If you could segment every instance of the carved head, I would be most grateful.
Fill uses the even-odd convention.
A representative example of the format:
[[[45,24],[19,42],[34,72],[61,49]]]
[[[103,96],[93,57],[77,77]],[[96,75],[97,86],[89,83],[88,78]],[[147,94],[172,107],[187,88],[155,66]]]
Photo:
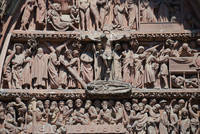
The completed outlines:
[[[37,53],[38,54],[44,54],[44,52],[42,48],[40,48],[42,47],[38,48]]]
[[[101,50],[103,47],[102,48],[102,43],[99,42],[99,44],[98,42],[96,46],[97,50]]]
[[[9,108],[8,106],[8,111],[10,114],[15,115],[15,109],[14,108],[10,106]]]
[[[19,54],[23,52],[23,44],[19,43],[17,43],[13,46],[15,46],[15,50],[16,54]]]
[[[36,39],[32,38],[28,40],[27,43],[29,46],[30,47],[36,48],[37,44],[37,43]]]
[[[79,57],[79,51],[77,50],[73,50],[72,54],[74,58],[75,57]]]
[[[170,115],[170,108],[167,104],[165,107],[165,110],[168,115],[169,113]]]
[[[75,102],[76,107],[79,108],[81,107],[83,103],[81,99],[77,99]]]
[[[73,58],[71,52],[72,51],[67,50],[65,53],[66,58],[70,60]]]
[[[139,111],[139,107],[137,103],[135,103],[132,105],[132,109],[135,111]]]
[[[69,108],[73,108],[73,101],[71,100],[67,100],[66,104]]]
[[[189,46],[188,48],[188,43],[183,43],[182,47],[184,51],[185,50],[188,50]]]
[[[174,113],[178,113],[178,112],[180,108],[181,107],[177,104],[175,105],[174,106],[173,111]]]
[[[121,102],[117,101],[115,105],[115,109],[118,111],[122,106]]]
[[[188,111],[185,107],[184,109],[183,107],[182,111],[181,115],[182,113],[182,118],[185,119],[188,115]]]
[[[144,109],[144,103],[140,103],[138,104],[139,108],[139,111],[143,111]]]
[[[146,105],[148,101],[145,97],[144,99],[143,97],[142,102],[145,106]]]
[[[64,101],[60,101],[59,104],[59,110],[62,111],[63,111],[64,107]]]
[[[98,113],[100,111],[101,103],[99,100],[95,100],[94,103],[95,108]]]
[[[121,46],[118,42],[115,46],[115,50],[118,51],[121,49]]]
[[[185,100],[183,99],[181,99],[178,101],[180,108],[183,108],[185,105]]]
[[[152,99],[150,102],[150,106],[152,106],[156,104],[157,103],[156,99]]]
[[[57,3],[53,3],[52,5],[53,9],[57,11],[61,11],[61,4]]]
[[[54,101],[51,103],[50,110],[53,111],[58,107],[58,106],[56,101]]]
[[[199,110],[199,106],[197,105],[192,105],[192,108],[194,112],[197,112]]]
[[[196,39],[198,40],[196,41],[198,46],[200,46],[200,39]]]
[[[152,55],[154,56],[157,56],[158,51],[155,49],[152,51]]]
[[[107,110],[108,108],[108,102],[107,101],[103,101],[101,105],[102,105],[103,110]]]
[[[16,98],[16,103],[19,103],[17,104],[21,103],[21,98],[19,97]]]
[[[160,103],[161,107],[164,109],[167,103],[167,101],[165,100],[161,100]]]
[[[157,105],[153,106],[153,111],[156,113],[158,113],[161,107],[160,104],[155,104]]]
[[[143,46],[139,46],[139,47],[136,53],[138,54],[142,54],[144,51],[145,50]]]
[[[45,100],[44,105],[45,108],[49,108],[50,106],[50,101],[49,100]]]
[[[89,109],[92,104],[92,101],[90,100],[86,100],[85,107],[85,109]]]
[[[126,111],[130,111],[131,109],[131,103],[129,102],[125,102],[124,106],[125,104],[125,109]]]
[[[36,107],[39,108],[41,110],[45,109],[44,108],[43,102],[39,100],[38,102],[37,100]]]

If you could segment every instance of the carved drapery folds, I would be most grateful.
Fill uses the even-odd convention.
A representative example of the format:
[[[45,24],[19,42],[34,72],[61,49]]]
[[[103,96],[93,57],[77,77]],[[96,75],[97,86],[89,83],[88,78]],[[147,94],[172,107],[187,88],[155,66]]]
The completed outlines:
[[[8,50],[3,69],[3,88],[26,89],[80,89],[87,88],[87,84],[97,81],[97,83],[102,83],[98,80],[121,82],[124,82],[131,85],[132,88],[141,89],[146,88],[167,89],[171,88],[176,89],[195,88],[199,88],[199,68],[200,70],[199,61],[200,57],[199,52],[199,39],[187,43],[169,39],[151,47],[147,47],[143,42],[133,41],[119,42],[117,38],[121,39],[121,37],[117,36],[113,39],[104,34],[95,39],[93,36],[87,36],[94,42],[84,42],[68,39],[62,43],[55,43],[40,41],[36,41],[35,39],[31,39],[24,43],[14,43]]]
[[[98,100],[86,100],[84,101],[80,99],[72,100],[62,100],[58,101],[50,100],[38,100],[34,98],[26,102],[17,97],[15,101],[0,102],[0,131],[3,133],[16,133],[14,134],[23,133],[55,133],[59,134],[66,133],[82,133],[80,132],[89,133],[97,132],[100,133],[126,133],[131,134],[135,132],[138,133],[155,133],[159,132],[166,133],[177,133],[175,132],[197,134],[199,131],[199,116],[198,112],[199,108],[197,102],[195,102],[194,98],[190,98],[189,100],[179,99],[178,100],[174,99],[170,101],[165,100],[151,99],[136,99],[120,101]]]

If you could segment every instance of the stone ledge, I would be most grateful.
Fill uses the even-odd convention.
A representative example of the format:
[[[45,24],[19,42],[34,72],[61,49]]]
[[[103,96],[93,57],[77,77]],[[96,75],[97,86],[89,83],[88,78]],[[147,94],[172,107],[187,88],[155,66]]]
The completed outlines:
[[[111,93],[105,94],[87,94],[84,89],[64,90],[53,90],[49,89],[45,90],[33,90],[15,89],[1,89],[0,92],[0,99],[6,99],[4,100],[12,99],[16,97],[20,97],[25,100],[28,100],[32,98],[32,97],[36,97],[38,99],[47,99],[47,98],[55,100],[64,99],[64,100],[67,99],[88,98],[93,99],[122,99],[141,98],[145,97],[148,98],[189,98],[192,96],[193,96],[198,99],[199,97],[200,99],[200,89],[184,89],[186,90],[178,89],[170,89],[166,90],[162,89],[161,90],[149,89],[141,89],[135,90],[137,89],[132,89],[132,92],[127,94],[123,94],[117,93],[119,94],[109,94]]]
[[[81,35],[95,34],[93,33],[100,34],[104,32],[100,31],[90,31],[92,32],[84,31],[68,31],[64,32],[50,31],[38,31],[40,30],[26,31],[14,30],[12,33],[12,37],[17,39],[20,38],[26,38],[28,39],[33,37],[34,38],[44,38],[59,39],[57,38],[64,39],[69,38],[80,39]],[[183,30],[185,31],[169,32],[150,32],[132,31],[112,31],[113,34],[125,34],[127,39],[134,38],[171,38],[194,37],[200,37],[200,30],[192,30],[194,31],[187,30]]]

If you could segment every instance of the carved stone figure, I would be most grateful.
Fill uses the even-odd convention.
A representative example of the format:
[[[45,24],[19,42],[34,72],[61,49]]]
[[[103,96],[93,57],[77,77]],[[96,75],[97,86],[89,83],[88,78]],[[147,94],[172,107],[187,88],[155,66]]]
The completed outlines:
[[[58,68],[60,64],[59,58],[58,57],[60,52],[55,50],[52,46],[51,49],[50,47],[51,52],[49,56],[48,65],[48,71],[50,83],[49,83],[51,88],[54,89],[58,88],[59,86],[59,79],[58,72]]]
[[[135,86],[134,79],[135,75],[134,77],[134,68],[133,64],[134,60],[133,57],[133,53],[132,51],[128,49],[128,44],[123,44],[122,46],[124,50],[122,53],[123,61],[122,63],[123,67],[123,81],[131,84],[134,86]]]
[[[156,58],[157,54],[157,50],[152,50],[154,51],[150,53],[152,54],[148,57],[147,56],[145,67],[144,78],[144,82],[145,84],[149,84],[152,85],[153,83],[153,87],[155,86],[156,78],[156,74],[154,68],[154,66],[153,66],[155,62],[159,62],[158,61]]]
[[[8,129],[6,127],[6,123],[7,125],[5,118],[6,118],[5,115],[5,108],[3,108],[2,110],[1,108],[0,115],[0,133],[5,134],[9,133]]]
[[[65,114],[64,112],[65,118],[65,122],[67,125],[71,124],[72,126],[73,123],[72,118],[73,120],[72,115],[74,109],[73,106],[73,101],[71,100],[67,100],[66,105],[68,106],[65,106]]]
[[[48,21],[52,26],[55,30],[60,31],[66,31],[70,29],[70,28],[74,30],[77,30],[76,26],[75,26],[77,22],[76,18],[71,18],[69,14],[64,20],[63,17],[62,17],[60,12],[61,8],[61,5],[58,3],[53,3],[51,7],[53,8],[49,9],[47,15],[48,13]]]
[[[107,101],[103,101],[101,104],[102,106],[102,110],[101,108],[100,112],[98,116],[98,120],[100,121],[100,124],[109,124],[113,123],[111,114],[111,110],[109,109],[108,108],[108,102]]]
[[[122,105],[118,100],[115,104],[114,113],[115,117],[114,115],[113,121],[117,124],[122,124],[123,122],[124,117],[123,113],[124,109],[122,106]]]
[[[37,2],[37,11],[36,18],[36,22],[40,24],[45,25],[47,8],[46,7],[46,1],[44,0],[40,0],[38,1]]]
[[[62,133],[66,132],[65,124],[65,120],[64,117],[65,117],[64,113],[65,115],[64,111],[65,113],[64,101],[60,101],[59,104],[58,109],[59,107],[59,110],[58,117],[56,122],[57,130],[58,133]]]
[[[139,27],[137,26],[138,20],[138,0],[126,0],[126,5],[127,7],[126,8],[128,16],[128,25],[131,29],[135,29]]]
[[[36,5],[36,1],[34,0],[28,0],[27,2],[26,0],[26,5],[24,9],[24,12],[22,16],[21,25],[21,29],[24,30],[30,29],[33,30],[34,28],[34,21],[33,23],[34,19],[34,8]],[[27,29],[27,25],[29,25],[28,27]]]
[[[39,133],[47,132],[48,133],[55,133],[55,131],[54,131],[52,126],[49,124],[45,122],[43,116],[44,118],[44,107],[42,101],[37,101],[35,111],[35,120],[33,126],[34,124],[34,132]]]
[[[44,109],[45,113],[44,118],[47,123],[49,122],[50,114],[50,100],[45,100],[44,105]]]
[[[161,114],[159,126],[159,130],[161,134],[168,134],[169,130],[169,126],[170,124],[168,116],[169,118],[169,114],[170,110],[168,106],[165,106],[165,107],[162,113]]]
[[[17,101],[13,103],[13,106],[16,107],[16,108],[18,112],[18,119],[16,120],[18,120],[20,124],[20,128],[21,126],[23,129],[25,122],[25,116],[27,108],[25,104],[23,103],[19,97],[17,97],[16,100]]]
[[[82,100],[78,99],[75,101],[75,103],[76,107],[73,113],[72,114],[72,120],[73,124],[79,124],[86,125],[90,122],[89,121],[85,114],[85,110],[86,109],[82,108],[83,103]]]
[[[14,47],[14,52],[11,57],[12,57],[11,63],[12,67],[12,82],[13,88],[19,89],[22,88],[23,80],[23,65],[25,57],[24,52],[23,45],[21,44],[15,44]]]
[[[106,24],[106,19],[108,18],[106,18],[109,13],[110,10],[109,9],[108,0],[97,0],[97,5],[99,9],[100,17],[101,25],[101,29],[103,29],[105,24]]]
[[[173,102],[175,102],[175,99],[173,99],[170,104],[170,110],[171,108],[170,113],[170,118],[171,126],[170,124],[171,128],[171,132],[172,134],[176,134],[178,131],[178,123],[179,119],[178,118],[178,113],[179,107],[176,103],[176,105],[173,106],[175,107],[172,107]]]
[[[92,101],[90,100],[86,100],[85,107],[87,119],[88,117],[89,119],[90,124],[97,124],[97,117],[98,115],[96,110],[94,106],[92,106]]]
[[[154,13],[154,8],[155,8],[153,4],[153,1],[146,0],[142,0],[140,4],[140,9],[142,13],[141,14],[142,18],[142,22],[145,23],[153,23],[157,22],[157,19]]]
[[[111,79],[116,80],[122,81],[122,63],[121,65],[122,55],[120,53],[121,46],[119,45],[121,44],[117,44],[116,43],[115,48],[113,51],[113,58],[112,69],[113,73],[112,71],[112,76],[113,78]]]
[[[132,108],[131,110],[131,103],[129,102],[125,102],[124,106],[123,117],[124,115],[123,123],[127,128],[129,130],[127,130],[130,134],[132,130],[131,131],[131,126],[133,123],[134,122],[133,117],[134,116],[136,115],[136,110],[135,112]]]
[[[81,62],[80,64],[79,51],[77,50],[73,50],[72,54],[73,58],[71,60],[72,65],[71,65],[73,70],[75,71],[78,76],[80,76],[80,69],[81,65],[80,67]],[[69,79],[68,83],[69,81],[68,86],[70,88],[81,88],[81,85],[78,80],[76,80],[72,75],[70,79],[69,77],[70,81]]]
[[[59,112],[58,105],[56,101],[52,101],[51,103],[50,110],[50,122],[52,125],[56,125],[57,120],[58,118]]]
[[[95,80],[102,80],[104,77],[105,69],[102,56],[103,52],[102,47],[103,47],[101,43],[99,43],[95,46],[96,45],[93,45],[94,49],[93,47],[94,51],[94,66],[95,76]]]
[[[187,43],[183,43],[182,47],[179,49],[179,56],[182,57],[190,57],[194,56],[194,55],[191,50]]]
[[[168,64],[170,51],[172,50],[169,49],[165,49],[162,53],[161,51],[160,61],[158,62],[161,62],[160,70],[160,74],[161,78],[162,79],[164,83],[163,84],[165,89],[168,89],[169,88],[168,79],[168,73],[169,75],[168,70],[168,65],[167,67]]]
[[[92,77],[94,77],[93,72],[94,74],[93,69],[93,65],[92,67],[93,60],[94,62],[93,56],[90,50],[90,47],[92,46],[88,45],[85,51],[85,52],[82,53],[80,58],[81,60],[81,73],[83,80],[87,83],[88,83],[92,82],[94,78]]]
[[[78,5],[80,14],[81,22],[81,29],[85,31],[89,30],[90,28],[90,10],[89,6],[90,6],[89,0],[79,0],[79,4]]]
[[[141,134],[145,133],[145,132],[147,125],[148,116],[147,113],[142,113],[142,112],[144,109],[144,104],[143,103],[139,103],[138,106],[139,106],[139,110],[137,114],[134,116],[133,117],[133,118],[135,121],[132,126],[133,131],[135,131],[139,134]]]
[[[33,59],[32,70],[31,69],[32,74],[33,84],[34,88],[39,89],[45,89],[47,88],[48,72],[48,61],[49,57],[48,55],[44,53],[43,48],[38,48],[37,50],[37,54],[35,55]],[[42,65],[42,69],[41,67]]]
[[[67,72],[66,67],[71,65],[70,62],[71,58],[72,60],[72,56],[70,52],[71,51],[66,51],[64,57],[62,54],[59,58],[61,63],[62,64],[60,68],[59,78],[60,80],[60,88],[65,88],[63,89],[68,88],[68,70]]]
[[[31,73],[32,59],[30,56],[31,56],[31,52],[28,50],[27,50],[25,55],[23,67],[23,73],[22,71],[23,77],[22,76],[23,80],[22,84],[23,82],[22,86],[26,89],[30,89],[32,86],[32,78]]]
[[[114,10],[113,14],[114,12],[114,24],[115,24],[117,28],[122,28],[128,25],[127,24],[127,23],[125,15],[125,2],[123,1],[117,0],[116,2],[115,0]]]
[[[99,0],[91,0],[90,3],[90,10],[92,15],[93,15],[95,23],[95,30],[98,30],[96,31],[100,30],[100,21],[101,23],[100,18],[100,14],[98,9],[97,2]]]
[[[180,127],[179,125],[180,129],[180,134],[189,134],[190,132],[190,128],[191,122],[189,118],[188,117],[188,110],[185,108],[183,108],[181,114],[180,123]]]
[[[199,124],[199,114],[197,112],[199,108],[199,106],[195,104],[193,105],[191,105],[192,100],[194,98],[189,99],[188,107],[190,115],[191,115],[191,123],[190,121],[191,125],[190,128],[191,126],[191,130],[192,134],[196,134],[198,130]]]
[[[134,70],[135,76],[135,86],[138,88],[143,88],[144,86],[144,71],[143,62],[145,58],[144,49],[144,47],[143,46],[139,46],[137,51],[135,55],[134,53],[134,57],[135,61],[134,59],[135,72]]]

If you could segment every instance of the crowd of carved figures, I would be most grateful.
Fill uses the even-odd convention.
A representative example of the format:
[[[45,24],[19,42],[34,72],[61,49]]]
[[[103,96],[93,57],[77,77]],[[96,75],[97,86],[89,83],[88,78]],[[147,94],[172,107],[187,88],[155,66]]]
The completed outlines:
[[[0,132],[4,133],[14,134],[31,133],[33,125],[35,133],[45,131],[40,128],[44,128],[46,133],[55,133],[59,134],[66,133],[67,126],[74,125],[121,125],[125,127],[128,134],[159,134],[199,134],[200,130],[199,117],[199,113],[198,115],[199,108],[198,104],[195,104],[193,98],[186,101],[183,99],[176,100],[174,99],[168,102],[167,100],[145,99],[145,98],[140,100],[136,99],[132,99],[132,101],[94,100],[90,100],[82,101],[81,99],[62,101],[53,101],[47,100],[43,101],[33,98],[30,102],[25,104],[18,96],[15,101],[7,103],[0,102]]]
[[[109,25],[114,29],[134,29],[138,28],[138,22],[145,23],[180,22],[182,17],[181,8],[181,0],[134,0],[63,0],[26,0],[25,6],[21,19],[20,23],[21,25],[20,30],[33,30],[35,29],[40,30],[45,28],[49,25],[51,26],[47,29],[53,29],[58,31],[75,30],[87,30],[85,31],[94,30],[102,30],[105,26]],[[190,20],[191,24],[199,26],[196,20]],[[188,15],[185,20],[189,21]]]
[[[3,88],[26,89],[81,89],[86,88],[87,84],[91,82],[100,80],[113,81],[120,81],[131,84],[135,88],[156,88],[160,89],[177,88],[199,88],[199,75],[198,71],[200,67],[200,56],[199,54],[200,38],[190,43],[183,43],[169,39],[158,45],[154,45],[151,47],[142,46],[136,39],[129,42],[113,42],[110,47],[108,42],[105,46],[102,42],[94,43],[81,43],[78,41],[73,41],[69,40],[62,44],[57,46],[47,42],[42,42],[38,43],[35,39],[30,39],[26,44],[16,43],[13,45],[13,49],[9,49],[4,65],[3,74]],[[181,57],[192,58],[191,65],[195,67],[194,75],[190,74],[184,78],[183,75],[169,74],[169,58],[179,58]],[[182,61],[184,67],[190,60],[175,59],[178,63]],[[171,82],[171,87],[169,86]]]

